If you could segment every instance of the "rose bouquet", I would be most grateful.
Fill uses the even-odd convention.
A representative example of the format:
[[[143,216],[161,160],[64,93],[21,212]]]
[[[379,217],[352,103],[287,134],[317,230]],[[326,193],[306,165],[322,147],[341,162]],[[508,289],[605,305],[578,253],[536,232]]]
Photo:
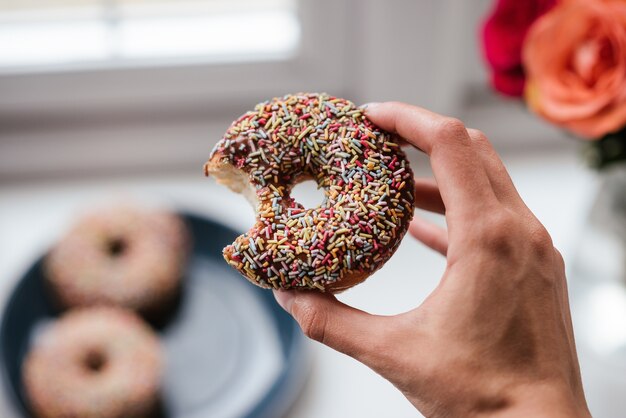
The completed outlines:
[[[524,97],[529,108],[544,119],[571,132],[581,138],[590,140],[587,154],[592,164],[600,168],[617,161],[626,162],[626,0],[497,0],[493,11],[485,22],[482,32],[485,59],[491,71],[491,82],[496,91],[509,96]]]

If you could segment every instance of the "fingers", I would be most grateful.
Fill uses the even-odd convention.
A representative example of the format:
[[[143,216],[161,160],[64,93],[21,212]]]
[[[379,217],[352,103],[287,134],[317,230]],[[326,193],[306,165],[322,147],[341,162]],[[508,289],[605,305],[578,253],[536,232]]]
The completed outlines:
[[[477,143],[479,148],[478,153],[485,168],[491,185],[498,200],[505,205],[515,208],[520,208],[528,210],[518,193],[510,177],[498,155],[482,132],[472,129],[468,129],[471,139]],[[445,214],[445,207],[436,181],[431,178],[414,178],[415,198],[415,206],[419,208],[427,211],[441,214]]]
[[[310,338],[318,341],[334,349],[357,359],[375,370],[383,368],[386,359],[393,349],[394,339],[390,333],[392,317],[375,316],[348,306],[337,300],[333,295],[310,291],[274,291],[274,295],[277,301],[299,324],[305,334]]]
[[[436,181],[430,178],[414,178],[415,187],[415,204],[418,208],[432,212],[443,214],[445,213],[445,206],[441,197]]]
[[[409,226],[409,233],[415,238],[430,248],[440,253],[445,256],[447,254],[448,246],[448,235],[446,230],[419,217],[414,217]]]
[[[471,139],[464,125],[458,120],[442,116],[420,108],[396,102],[368,104],[366,112],[371,121],[383,129],[394,132],[430,156],[431,164],[444,203],[449,212],[476,213],[476,206],[481,207],[497,201],[484,168],[472,144]]]
[[[475,129],[467,129],[472,141],[476,148],[496,196],[500,202],[510,207],[517,208],[526,208],[499,156],[483,132]]]
[[[415,238],[432,249],[446,256],[448,245],[448,236],[446,230],[421,218],[415,216],[409,226],[409,233]],[[436,181],[430,178],[414,178],[415,188],[415,206],[421,209],[441,214],[445,214],[445,206],[441,197]]]

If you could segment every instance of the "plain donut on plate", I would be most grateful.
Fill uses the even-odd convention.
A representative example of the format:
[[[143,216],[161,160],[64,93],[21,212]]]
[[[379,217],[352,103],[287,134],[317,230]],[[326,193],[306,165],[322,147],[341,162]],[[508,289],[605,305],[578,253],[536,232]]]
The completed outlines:
[[[65,235],[51,250],[45,259],[44,268],[48,286],[52,291],[55,301],[63,308],[89,306],[97,304],[116,305],[131,309],[147,316],[154,316],[167,310],[178,294],[188,255],[190,237],[183,220],[175,214],[160,210],[143,208],[129,205],[112,205],[88,212],[79,218]]]
[[[131,311],[112,307],[95,307],[72,310],[51,325],[35,341],[23,364],[23,381],[30,407],[38,418],[144,418],[154,413],[158,405],[163,361],[158,339],[146,323]]]

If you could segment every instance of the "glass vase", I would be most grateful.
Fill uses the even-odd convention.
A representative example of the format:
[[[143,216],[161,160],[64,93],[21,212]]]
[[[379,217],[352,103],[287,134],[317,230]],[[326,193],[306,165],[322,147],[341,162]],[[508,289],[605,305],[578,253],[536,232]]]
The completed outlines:
[[[622,162],[602,172],[603,179],[582,231],[576,253],[570,264],[569,277],[572,309],[578,349],[586,394],[592,414],[597,418],[623,418],[626,414],[626,163]]]

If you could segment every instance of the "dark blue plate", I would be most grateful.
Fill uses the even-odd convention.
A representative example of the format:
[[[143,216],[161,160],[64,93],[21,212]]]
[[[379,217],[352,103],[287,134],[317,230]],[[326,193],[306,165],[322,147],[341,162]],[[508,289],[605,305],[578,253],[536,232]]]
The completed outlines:
[[[232,417],[279,417],[284,415],[301,390],[309,368],[309,354],[304,337],[295,322],[275,303],[272,293],[250,284],[226,265],[221,256],[222,248],[233,241],[238,233],[218,223],[195,215],[184,214],[193,236],[194,248],[182,289],[179,306],[168,322],[157,330],[165,349],[167,362],[164,384],[164,415],[169,418]],[[22,387],[21,368],[23,360],[35,335],[58,315],[45,290],[40,259],[27,272],[14,289],[3,312],[0,327],[0,357],[4,385],[15,408],[23,417],[31,417]]]

